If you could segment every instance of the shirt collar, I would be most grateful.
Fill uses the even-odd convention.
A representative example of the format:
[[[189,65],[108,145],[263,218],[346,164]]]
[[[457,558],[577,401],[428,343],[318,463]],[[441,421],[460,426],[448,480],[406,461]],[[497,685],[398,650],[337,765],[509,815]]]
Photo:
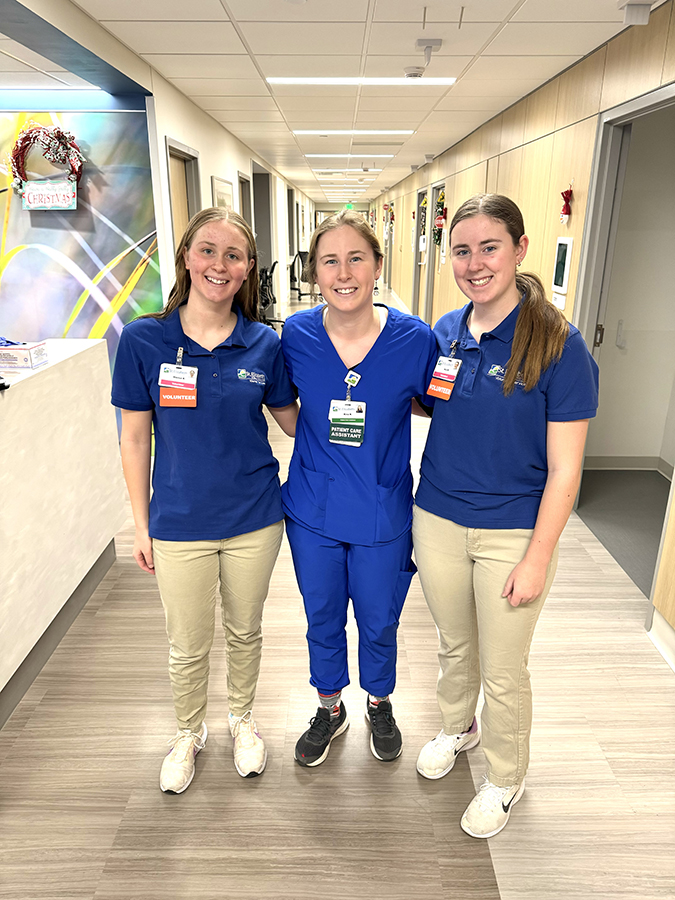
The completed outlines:
[[[190,356],[211,355],[212,351],[207,351],[185,334],[180,320],[179,307],[164,320],[164,343],[176,350],[182,346]],[[239,346],[247,349],[248,345],[246,335],[248,321],[243,315],[239,307],[234,304],[233,309],[237,317],[237,321],[231,335],[217,347]],[[188,301],[186,299],[181,306]]]
[[[520,312],[522,301],[521,297],[521,301],[495,328],[488,332],[484,332],[483,337],[488,335],[508,344],[513,341],[517,319]],[[473,307],[470,302],[465,309],[462,316],[460,332],[462,343],[465,344],[469,341],[475,343],[467,325],[467,321]]]

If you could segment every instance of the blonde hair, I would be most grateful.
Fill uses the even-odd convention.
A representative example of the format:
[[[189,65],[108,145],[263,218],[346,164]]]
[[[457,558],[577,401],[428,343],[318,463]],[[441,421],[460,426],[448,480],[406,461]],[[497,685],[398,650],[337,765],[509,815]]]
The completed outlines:
[[[185,262],[185,252],[189,250],[199,229],[210,222],[223,221],[230,223],[240,231],[246,240],[248,261],[253,261],[253,266],[235,297],[233,303],[239,307],[244,317],[252,321],[259,321],[259,277],[257,265],[257,250],[254,236],[246,220],[231,209],[212,207],[198,212],[189,222],[176,250],[175,259],[175,282],[170,292],[166,306],[159,312],[140,317],[166,318],[178,308],[189,295],[191,284],[191,277]]]
[[[351,210],[341,210],[340,212],[323,220],[313,233],[311,239],[307,258],[303,268],[302,279],[313,287],[316,283],[316,270],[318,242],[322,235],[332,230],[345,226],[351,227],[370,244],[374,254],[376,263],[383,259],[383,253],[378,239],[374,231],[360,214]]]
[[[542,374],[552,363],[560,359],[569,333],[569,325],[563,314],[548,301],[543,284],[538,276],[532,273],[519,273],[514,271],[515,282],[522,299],[514,335],[511,354],[506,370],[503,386],[504,395],[508,396],[513,392],[516,381],[523,381],[526,392],[532,390],[537,384]],[[463,203],[456,211],[450,224],[448,241],[455,226],[461,221],[482,215],[503,224],[516,246],[525,233],[524,221],[520,209],[509,197],[497,194],[476,194]]]

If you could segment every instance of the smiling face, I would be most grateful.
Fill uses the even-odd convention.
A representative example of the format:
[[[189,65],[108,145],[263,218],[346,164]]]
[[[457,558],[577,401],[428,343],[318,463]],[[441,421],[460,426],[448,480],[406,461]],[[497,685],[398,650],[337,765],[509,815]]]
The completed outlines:
[[[193,241],[183,254],[186,268],[189,272],[191,282],[188,300],[217,308],[230,307],[234,298],[254,265],[254,261],[249,259],[248,244],[245,236],[239,228],[225,220],[215,220],[205,224],[196,231]]]
[[[382,269],[382,261],[376,258],[372,247],[367,240],[348,224],[327,231],[319,238],[316,250],[316,282],[329,307],[343,314],[352,314],[360,312],[372,305],[372,296],[375,283]]]
[[[524,234],[516,245],[502,221],[483,215],[478,215],[459,221],[452,231],[450,242],[453,271],[458,287],[476,307],[489,308],[507,314],[517,306],[521,297],[515,281],[516,266],[525,256],[529,241]]]

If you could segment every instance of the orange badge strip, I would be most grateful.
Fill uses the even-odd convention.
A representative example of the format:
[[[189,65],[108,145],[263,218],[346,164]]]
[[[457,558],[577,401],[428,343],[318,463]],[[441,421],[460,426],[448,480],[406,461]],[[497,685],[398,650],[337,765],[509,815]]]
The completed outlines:
[[[160,387],[160,407],[176,407],[193,408],[197,406],[197,392],[196,388],[192,389],[186,388],[178,388]]]

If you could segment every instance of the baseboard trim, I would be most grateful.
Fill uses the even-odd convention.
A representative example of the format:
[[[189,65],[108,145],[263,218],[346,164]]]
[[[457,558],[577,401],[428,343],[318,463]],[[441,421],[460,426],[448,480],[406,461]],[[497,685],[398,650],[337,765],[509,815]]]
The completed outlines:
[[[584,460],[584,470],[630,470],[657,471],[669,480],[672,480],[674,467],[662,458],[653,456],[586,456]]]
[[[658,610],[654,609],[651,629],[648,631],[648,635],[652,642],[674,672],[675,670],[675,630]]]
[[[4,725],[90,598],[116,559],[114,540],[112,539],[84,578],[69,598],[25,659],[0,693],[0,729]]]

